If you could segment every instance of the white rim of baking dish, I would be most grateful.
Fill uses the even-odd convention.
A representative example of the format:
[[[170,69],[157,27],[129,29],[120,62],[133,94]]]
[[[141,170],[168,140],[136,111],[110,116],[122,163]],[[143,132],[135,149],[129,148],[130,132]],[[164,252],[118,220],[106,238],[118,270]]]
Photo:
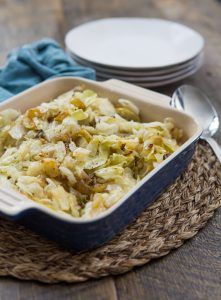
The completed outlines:
[[[109,215],[120,206],[130,197],[145,183],[186,148],[197,140],[202,133],[202,129],[196,121],[192,117],[185,113],[179,111],[180,114],[191,119],[196,125],[196,133],[186,141],[173,153],[149,173],[141,180],[128,192],[117,202],[111,207],[97,216],[90,219],[77,218],[64,213],[54,211],[38,203],[16,191],[3,188],[0,188],[0,211],[9,216],[13,217],[31,209],[36,209],[60,220],[72,223],[82,224],[95,222],[108,216]],[[136,91],[137,99],[139,99],[139,95],[144,96],[147,92],[152,94],[152,98],[156,98],[160,96],[162,99],[152,101],[148,100],[148,102],[157,106],[166,108],[177,112],[177,110],[169,106],[170,97],[132,85],[119,80],[110,80],[103,82],[96,82],[91,80],[74,77],[62,77],[49,80],[39,84],[7,100],[0,104],[0,109],[6,103],[10,103],[16,101],[14,100],[18,95],[20,97],[28,92],[33,91],[47,84],[52,81],[58,81],[67,79],[78,80],[84,83],[94,84],[96,86],[110,91],[108,92],[116,92],[131,96],[132,91]],[[121,89],[127,89],[127,93]]]

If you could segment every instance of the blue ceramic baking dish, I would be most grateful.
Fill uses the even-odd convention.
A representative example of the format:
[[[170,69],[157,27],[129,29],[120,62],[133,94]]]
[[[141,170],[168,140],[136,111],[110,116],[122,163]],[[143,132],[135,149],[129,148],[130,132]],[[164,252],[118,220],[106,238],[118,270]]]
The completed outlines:
[[[141,112],[141,117],[143,121],[160,121],[166,117],[170,117],[174,118],[176,125],[184,130],[185,134],[185,138],[181,147],[161,164],[146,176],[128,193],[121,200],[108,210],[97,217],[89,220],[85,220],[77,219],[67,215],[57,213],[31,200],[16,192],[0,187],[0,212],[1,216],[20,223],[40,234],[58,243],[62,246],[78,251],[87,250],[98,247],[107,242],[129,224],[169,186],[186,168],[193,155],[196,143],[201,133],[201,128],[190,116],[169,107],[170,98],[166,96],[117,80],[111,80],[104,82],[98,82],[72,77],[63,77],[44,82],[0,104],[0,110],[11,108],[19,109],[23,112],[27,109],[43,102],[48,101],[78,85],[82,85],[86,88],[90,88],[96,91],[102,96],[106,96],[114,102],[120,98],[130,99],[138,106]]]

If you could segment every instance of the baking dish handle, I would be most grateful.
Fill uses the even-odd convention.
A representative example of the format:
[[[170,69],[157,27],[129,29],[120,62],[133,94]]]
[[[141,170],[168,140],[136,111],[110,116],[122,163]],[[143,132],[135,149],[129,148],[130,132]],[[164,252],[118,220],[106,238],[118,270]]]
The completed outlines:
[[[0,191],[0,213],[2,214],[10,217],[15,216],[20,213],[24,211],[29,209],[34,208],[34,202],[33,204],[31,200],[25,199],[25,197],[13,191],[3,188],[1,188]]]
[[[111,79],[100,83],[104,86],[106,86],[110,88],[114,88],[114,90],[120,92],[124,93],[128,93],[128,95],[141,98],[145,100],[148,98],[148,102],[151,101],[155,103],[159,103],[164,106],[170,106],[170,104],[171,98],[165,95],[160,94],[151,90],[140,87],[123,81],[116,79]]]

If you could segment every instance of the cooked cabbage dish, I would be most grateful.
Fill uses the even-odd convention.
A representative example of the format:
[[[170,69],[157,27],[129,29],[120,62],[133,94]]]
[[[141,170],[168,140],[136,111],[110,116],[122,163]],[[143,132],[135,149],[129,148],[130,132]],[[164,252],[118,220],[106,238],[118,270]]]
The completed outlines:
[[[8,109],[0,112],[0,185],[5,188],[14,189],[31,199],[57,212],[68,214],[74,217],[87,219],[94,217],[105,211],[117,202],[146,175],[178,148],[182,137],[182,130],[175,127],[173,118],[167,118],[162,122],[141,123],[138,106],[126,99],[119,99],[114,106],[108,98],[101,97],[93,91],[79,86],[51,101],[29,109],[23,114],[13,109]]]

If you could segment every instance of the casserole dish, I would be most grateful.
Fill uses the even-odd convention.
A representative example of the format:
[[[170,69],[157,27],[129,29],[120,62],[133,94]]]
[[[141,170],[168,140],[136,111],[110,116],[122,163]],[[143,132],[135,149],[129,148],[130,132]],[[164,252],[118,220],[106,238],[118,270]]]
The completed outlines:
[[[79,219],[63,214],[55,212],[46,207],[39,204],[14,191],[7,190],[3,187],[0,188],[0,211],[1,215],[9,219],[17,221],[31,229],[57,242],[63,246],[79,251],[91,249],[99,246],[113,238],[117,233],[130,223],[170,184],[177,178],[186,167],[194,152],[195,144],[201,133],[201,130],[197,124],[190,116],[169,107],[170,98],[166,96],[147,90],[116,80],[110,80],[102,83],[73,77],[66,77],[47,81],[13,97],[0,105],[0,110],[11,108],[17,109],[24,113],[28,108],[36,106],[44,101],[51,100],[63,93],[70,90],[76,86],[80,85],[93,90],[103,97],[107,97],[114,102],[121,98],[125,98],[132,101],[137,105],[141,112],[141,119],[148,122],[155,121],[161,121],[167,117],[172,117],[177,127],[184,129],[184,141],[180,148],[163,161],[163,162],[147,175],[119,201],[109,209],[93,219]]]

